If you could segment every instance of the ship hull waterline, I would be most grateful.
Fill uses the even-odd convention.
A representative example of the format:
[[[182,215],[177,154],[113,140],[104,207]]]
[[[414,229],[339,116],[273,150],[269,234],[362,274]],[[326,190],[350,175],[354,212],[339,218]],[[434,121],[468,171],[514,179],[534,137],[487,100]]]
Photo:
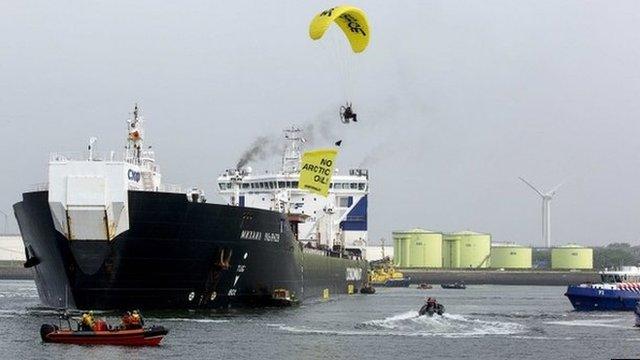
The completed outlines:
[[[597,289],[589,287],[584,287],[573,285],[569,285],[565,294],[568,298],[576,311],[633,311],[640,299],[640,293],[633,291],[605,289]]]
[[[342,294],[360,289],[365,283],[368,266],[366,261],[329,256],[317,250],[313,253],[304,251],[294,236],[285,215],[277,212],[251,208],[189,202],[184,194],[137,191],[128,191],[129,229],[110,240],[68,239],[54,227],[46,191],[23,193],[23,201],[13,205],[28,257],[32,259],[35,280],[41,302],[45,305],[58,308],[97,309],[179,309],[277,306],[284,302],[273,295],[285,289],[295,302],[322,297],[328,288],[329,294]]]

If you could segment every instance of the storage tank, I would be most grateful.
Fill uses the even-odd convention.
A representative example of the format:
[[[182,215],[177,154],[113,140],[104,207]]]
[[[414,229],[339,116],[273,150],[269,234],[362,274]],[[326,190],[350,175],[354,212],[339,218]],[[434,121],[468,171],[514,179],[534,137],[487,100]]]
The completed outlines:
[[[456,237],[452,237],[448,234],[443,235],[443,243],[442,247],[443,257],[443,268],[460,268],[460,239]]]
[[[445,255],[443,258],[443,264],[449,268],[488,268],[490,264],[491,240],[491,235],[467,230],[443,235],[443,246]]]
[[[442,233],[416,228],[408,231],[394,231],[392,235],[394,242],[394,264],[403,268],[438,268],[442,267]]]
[[[574,269],[593,269],[593,249],[574,244],[570,244],[568,245],[555,247],[551,249],[551,268],[560,270],[561,269],[565,270]]]
[[[522,246],[514,244],[501,244],[495,243],[491,245],[491,254],[490,259],[491,267],[501,269],[501,268],[508,269],[530,269],[532,266],[532,248],[530,247]]]

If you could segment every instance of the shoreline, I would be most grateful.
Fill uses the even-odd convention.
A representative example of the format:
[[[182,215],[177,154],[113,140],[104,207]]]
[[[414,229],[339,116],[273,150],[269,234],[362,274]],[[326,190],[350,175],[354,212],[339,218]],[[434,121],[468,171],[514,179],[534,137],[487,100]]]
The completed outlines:
[[[598,273],[590,271],[581,272],[577,271],[527,270],[508,270],[504,271],[494,270],[446,270],[408,269],[397,269],[407,277],[411,277],[411,284],[418,284],[422,283],[435,284],[451,283],[462,280],[465,284],[474,285],[484,284],[501,285],[551,285],[564,286],[590,282],[595,283],[600,281]],[[21,261],[0,261],[0,280],[34,280],[34,271],[23,267]]]
[[[397,269],[406,277],[410,277],[412,284],[426,283],[431,284],[453,283],[457,281],[461,281],[467,284],[477,285],[481,284],[504,285],[553,285],[564,286],[589,282],[596,283],[600,281],[600,277],[598,273],[593,271],[568,271],[540,270],[536,271],[528,270],[439,270],[412,269]]]

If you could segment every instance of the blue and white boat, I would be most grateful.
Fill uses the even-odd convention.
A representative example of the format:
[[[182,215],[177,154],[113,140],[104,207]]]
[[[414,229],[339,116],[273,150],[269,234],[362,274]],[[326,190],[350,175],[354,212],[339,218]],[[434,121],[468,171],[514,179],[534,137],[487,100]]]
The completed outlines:
[[[576,285],[569,285],[565,294],[569,299],[576,311],[634,311],[640,298],[640,268],[636,267],[623,267],[619,270],[611,271],[607,270],[600,272],[601,279],[601,283],[587,283]]]

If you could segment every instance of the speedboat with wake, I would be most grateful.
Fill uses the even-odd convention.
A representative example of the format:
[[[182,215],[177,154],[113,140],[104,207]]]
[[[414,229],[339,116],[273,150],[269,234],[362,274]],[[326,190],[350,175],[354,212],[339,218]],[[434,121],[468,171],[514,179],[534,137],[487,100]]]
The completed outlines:
[[[434,315],[434,314],[443,315],[445,311],[445,307],[441,304],[436,301],[436,299],[432,298],[428,298],[425,303],[421,308],[419,311],[419,316],[423,316],[426,315],[430,317]]]

